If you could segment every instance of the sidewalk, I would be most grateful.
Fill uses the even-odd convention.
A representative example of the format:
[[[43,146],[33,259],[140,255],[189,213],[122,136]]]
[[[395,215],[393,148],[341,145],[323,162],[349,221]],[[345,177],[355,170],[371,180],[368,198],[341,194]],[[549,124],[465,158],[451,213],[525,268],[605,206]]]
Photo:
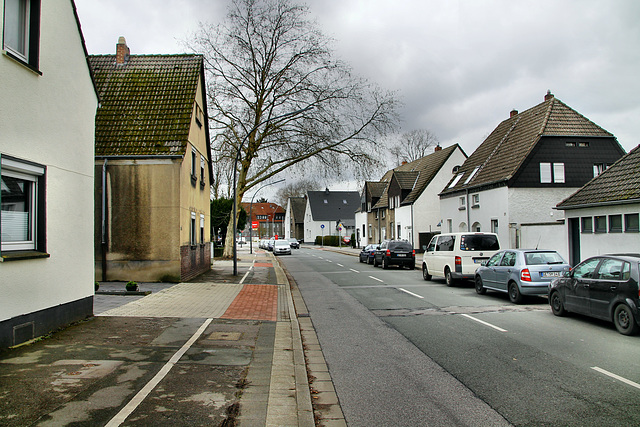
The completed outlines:
[[[211,271],[190,282],[177,284],[140,284],[141,291],[152,291],[149,296],[96,295],[94,299],[94,317],[36,342],[0,353],[0,425],[14,426],[31,425],[173,425],[315,426],[312,399],[316,404],[316,417],[324,419],[318,425],[345,425],[313,328],[297,288],[291,285],[274,255],[254,248],[253,255],[246,246],[238,251],[238,276],[233,276],[233,261],[214,259]],[[310,390],[307,374],[308,365],[314,373]],[[119,285],[104,283],[100,290],[107,291]],[[308,351],[306,364],[303,342]]]

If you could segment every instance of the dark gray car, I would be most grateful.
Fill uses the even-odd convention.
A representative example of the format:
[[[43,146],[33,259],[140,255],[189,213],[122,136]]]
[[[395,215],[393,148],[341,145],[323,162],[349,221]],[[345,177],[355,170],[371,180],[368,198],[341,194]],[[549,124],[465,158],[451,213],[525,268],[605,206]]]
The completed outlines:
[[[380,265],[385,269],[392,265],[397,265],[401,267],[407,267],[411,269],[415,269],[415,251],[412,246],[408,241],[400,240],[385,240],[375,252],[373,262],[374,267]]]

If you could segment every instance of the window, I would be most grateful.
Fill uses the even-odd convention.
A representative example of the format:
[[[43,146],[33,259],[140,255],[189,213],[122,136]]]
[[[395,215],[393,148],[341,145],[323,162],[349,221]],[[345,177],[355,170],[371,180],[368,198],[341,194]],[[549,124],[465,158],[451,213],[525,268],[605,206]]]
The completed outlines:
[[[373,236],[372,233],[372,224],[369,224],[368,227],[369,238],[370,240]]]
[[[601,258],[593,258],[582,263],[575,267],[573,274],[573,278],[595,278],[595,271],[594,271],[601,260]]]
[[[381,212],[381,218],[384,219],[385,219],[385,209],[382,209]]]
[[[565,183],[565,178],[564,163],[540,163],[540,183]]]
[[[195,118],[196,123],[200,129],[202,126],[202,124],[204,120],[204,117],[203,112],[199,105],[196,102],[195,107],[196,111]]]
[[[190,233],[190,245],[195,246],[197,242],[196,241],[196,235],[197,237],[196,230],[196,214],[195,212],[191,212]]]
[[[195,148],[192,148],[191,155],[191,181],[194,186],[197,181],[197,176],[196,172],[197,168],[196,161],[197,157]]]
[[[4,24],[3,47],[7,55],[28,65],[37,71],[39,64],[38,56],[39,50],[40,8],[40,0],[4,0]]]
[[[489,266],[495,266],[499,265],[500,260],[503,254],[504,253],[498,252],[500,253],[495,254],[488,260],[486,265]]]
[[[200,214],[200,242],[203,246],[205,243],[205,219],[204,214]]]
[[[440,236],[437,241],[436,250],[437,251],[453,251],[455,243],[455,236]]]
[[[479,206],[479,194],[476,194],[472,195],[472,208],[478,208]]]
[[[593,231],[593,218],[591,217],[582,217],[581,220],[581,225],[582,233],[592,233]]]
[[[268,215],[256,215],[256,219],[259,220],[268,220]]]
[[[458,182],[462,177],[464,174],[465,173],[461,173],[457,175],[448,187],[448,188],[452,188],[455,187]]]
[[[204,188],[205,184],[205,160],[204,156],[201,156],[200,169],[200,184],[201,188]]]
[[[598,233],[606,233],[607,229],[606,218],[606,216],[595,216],[595,232]]]
[[[597,176],[606,170],[607,166],[607,164],[601,163],[599,164],[594,164],[593,167],[593,176],[595,177]]]
[[[398,224],[397,227],[397,238],[400,239],[401,237],[401,224]]]
[[[639,230],[639,216],[638,212],[633,214],[625,214],[625,232],[638,232]]]
[[[447,232],[451,233],[452,231],[452,219],[447,219]]]
[[[612,259],[606,258],[608,259],[604,259],[598,270],[598,278],[604,280],[621,280],[622,278],[624,267],[625,262],[620,260]]]
[[[466,201],[466,197],[459,197],[459,210],[465,210]]]
[[[0,237],[0,251],[35,250],[45,253],[45,212],[44,208],[45,200],[44,193],[45,189],[44,180],[46,170],[44,166],[33,163],[21,161],[8,156],[1,155],[0,160],[1,181],[0,206]]]
[[[479,169],[480,167],[478,166],[474,168],[474,169],[469,176],[465,181],[464,184],[468,184],[475,175]]]
[[[578,147],[589,147],[589,142],[578,142]]]
[[[491,232],[494,233],[498,233],[498,219],[492,219],[491,222]]]
[[[514,252],[505,252],[505,253],[500,264],[502,266],[515,266],[516,258],[516,253]]]
[[[609,218],[609,232],[612,233],[617,233],[622,232],[622,215],[610,215]]]
[[[576,147],[576,142],[571,141],[567,141],[566,143],[565,141],[565,146],[568,147]]]
[[[479,222],[474,222],[472,226],[472,231],[477,232],[481,232],[481,226]]]

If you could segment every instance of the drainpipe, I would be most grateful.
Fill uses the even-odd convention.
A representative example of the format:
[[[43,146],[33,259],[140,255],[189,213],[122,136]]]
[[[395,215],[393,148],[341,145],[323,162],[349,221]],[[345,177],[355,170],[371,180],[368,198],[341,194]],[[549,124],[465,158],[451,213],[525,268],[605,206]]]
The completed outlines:
[[[468,188],[465,189],[466,193],[466,202],[467,222],[467,231],[471,233],[470,214],[469,193]]]
[[[102,201],[101,224],[102,229],[101,232],[101,247],[102,269],[102,281],[107,281],[107,270],[106,253],[107,249],[106,232],[106,202],[107,198],[106,195],[106,175],[107,159],[104,159],[102,170]]]

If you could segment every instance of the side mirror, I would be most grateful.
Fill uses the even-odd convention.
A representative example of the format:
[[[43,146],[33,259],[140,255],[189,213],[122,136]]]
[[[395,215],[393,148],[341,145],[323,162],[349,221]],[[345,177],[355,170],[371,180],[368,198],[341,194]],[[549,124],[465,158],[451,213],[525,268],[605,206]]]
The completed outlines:
[[[427,248],[427,245],[423,245],[422,248],[422,250],[426,252]]]
[[[565,269],[563,272],[563,277],[571,277],[572,275],[572,270],[570,269]]]

